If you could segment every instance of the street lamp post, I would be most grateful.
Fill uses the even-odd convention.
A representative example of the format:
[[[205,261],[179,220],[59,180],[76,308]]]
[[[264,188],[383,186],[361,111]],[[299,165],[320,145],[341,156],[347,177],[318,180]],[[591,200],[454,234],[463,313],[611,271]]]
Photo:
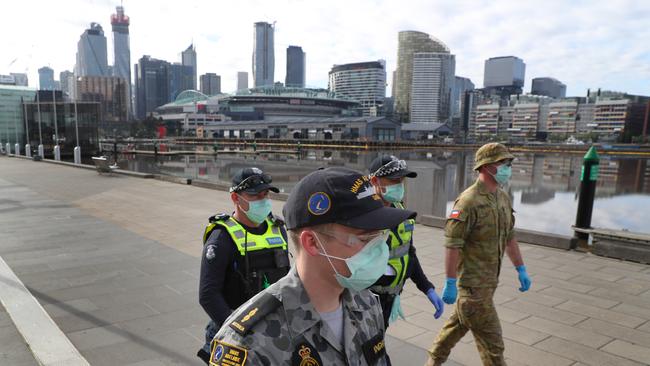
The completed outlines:
[[[79,142],[78,123],[78,115],[77,104],[76,100],[74,104],[75,120],[76,144],[76,145],[74,149],[74,163],[77,164],[81,164],[81,154]]]
[[[38,155],[42,158],[44,158],[44,149],[42,139],[42,134],[41,121],[42,119],[40,105],[40,94],[38,90],[36,93],[37,112],[38,116],[38,126],[39,136]]]
[[[7,155],[11,154],[11,146],[9,142],[9,136],[8,125],[9,125],[8,121],[5,121],[5,129],[6,147],[6,153]],[[7,110],[6,106],[3,109]]]
[[[31,148],[29,135],[29,131],[27,113],[27,107],[24,100],[22,100],[25,125],[25,138],[26,142],[25,147],[25,156],[27,157],[31,157]]]
[[[58,145],[59,141],[58,134],[57,110],[56,105],[56,96],[54,88],[52,91],[53,101],[53,108],[54,114],[53,112],[54,121],[55,133],[54,158],[55,160],[59,161],[61,160],[60,153],[60,146]]]
[[[14,114],[14,120],[15,144],[15,155],[20,155],[20,144],[18,141],[18,133],[17,128],[18,130],[17,121],[17,115],[15,107],[13,112]]]

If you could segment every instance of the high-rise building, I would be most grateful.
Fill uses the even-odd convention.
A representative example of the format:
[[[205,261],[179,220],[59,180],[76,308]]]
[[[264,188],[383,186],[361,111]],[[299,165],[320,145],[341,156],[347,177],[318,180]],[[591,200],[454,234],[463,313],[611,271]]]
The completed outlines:
[[[455,85],[453,90],[452,101],[452,117],[460,117],[461,113],[461,107],[463,98],[466,92],[474,90],[475,86],[473,82],[468,78],[463,77],[455,76]]]
[[[216,95],[221,93],[221,77],[215,73],[207,73],[200,76],[200,89],[201,93],[208,95]]]
[[[531,94],[538,95],[548,96],[557,99],[566,97],[566,85],[556,79],[548,77],[541,77],[539,78],[533,78],[532,81]]]
[[[75,76],[110,76],[107,60],[107,42],[101,25],[93,22],[87,30],[82,34],[78,43],[76,59]]]
[[[39,90],[55,90],[56,88],[54,80],[54,70],[46,66],[38,69],[39,77]]]
[[[181,62],[183,66],[187,66],[192,68],[192,74],[191,87],[188,89],[197,90],[197,56],[195,47],[194,47],[193,42],[187,49],[182,52],[181,57]]]
[[[135,66],[135,70],[136,118],[143,120],[158,107],[169,102],[169,70],[171,66],[167,61],[155,59],[145,55],[139,61]]]
[[[169,65],[168,70],[169,73],[168,78],[168,91],[169,95],[168,100],[173,101],[182,92],[186,90],[195,90],[193,86],[194,68],[188,65],[183,65],[179,63],[176,63]]]
[[[286,51],[287,61],[285,84],[286,87],[294,87],[303,88],[305,87],[306,65],[306,55],[300,46],[289,46]]]
[[[101,106],[101,117],[100,122],[110,123],[113,122],[123,122],[127,121],[128,105],[128,85],[125,79],[115,76],[81,76],[76,81],[76,100],[91,102],[99,102]]]
[[[452,91],[455,86],[455,56],[447,52],[417,52],[413,54],[412,79],[412,86],[410,100],[409,121],[417,123],[446,123],[450,120],[451,112]]]
[[[129,31],[129,27],[130,21],[129,17],[124,14],[124,8],[121,6],[116,6],[116,14],[111,14],[111,22],[113,35],[114,55],[114,62],[112,75],[122,78],[127,83],[127,102],[128,114],[131,115],[132,108],[131,105],[131,69]]]
[[[427,52],[450,53],[448,47],[440,41],[425,33],[416,31],[403,31],[398,33],[398,44],[397,67],[394,78],[393,98],[395,99],[394,112],[398,120],[405,122],[409,122],[409,111],[411,104],[411,96],[413,77],[413,59],[415,53]]]
[[[494,92],[504,98],[508,98],[512,94],[521,94],[523,89],[525,76],[525,64],[522,59],[514,56],[503,56],[501,57],[494,57],[485,61],[484,74],[484,88]]]
[[[334,92],[339,96],[343,96],[358,101],[360,110],[363,116],[368,116],[382,114],[381,109],[385,101],[386,89],[386,72],[384,60],[354,63],[339,65],[334,65],[329,73],[329,83],[328,87],[330,91]]]
[[[16,87],[17,86],[28,86],[28,77],[26,73],[10,73],[10,75],[14,77]]]
[[[69,96],[67,97],[71,97],[74,95],[74,91],[75,85],[72,84],[75,82],[74,75],[71,71],[66,70],[59,73],[59,78],[60,84],[64,97]]]
[[[252,68],[254,87],[273,86],[274,82],[274,25],[264,22],[258,22],[254,24],[255,31],[254,40],[254,48],[252,60]]]
[[[237,73],[237,90],[243,90],[248,89],[248,74],[249,73],[241,71]]]

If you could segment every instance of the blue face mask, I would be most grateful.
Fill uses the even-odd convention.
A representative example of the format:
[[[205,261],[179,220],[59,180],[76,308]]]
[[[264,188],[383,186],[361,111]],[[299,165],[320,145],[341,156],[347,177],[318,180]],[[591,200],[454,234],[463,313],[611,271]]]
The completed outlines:
[[[495,181],[500,185],[503,186],[507,184],[511,178],[512,172],[511,166],[505,164],[501,164],[497,169],[497,173],[494,176]]]
[[[355,291],[360,291],[373,285],[385,272],[389,257],[388,245],[386,243],[388,233],[384,233],[368,242],[361,251],[349,258],[344,258],[328,255],[317,235],[316,238],[324,253],[319,253],[323,256],[327,258],[334,271],[338,283],[343,287]],[[351,273],[349,277],[342,276],[336,269],[330,259],[336,259],[344,261]]]
[[[258,224],[262,223],[267,217],[271,211],[272,207],[271,201],[267,198],[259,200],[253,201],[249,201],[244,199],[240,196],[241,199],[249,203],[249,207],[248,211],[243,210],[244,209],[240,207],[245,214],[253,223]]]
[[[384,186],[385,192],[381,196],[388,202],[393,203],[402,202],[404,195],[404,183],[399,183],[391,185],[387,186]]]

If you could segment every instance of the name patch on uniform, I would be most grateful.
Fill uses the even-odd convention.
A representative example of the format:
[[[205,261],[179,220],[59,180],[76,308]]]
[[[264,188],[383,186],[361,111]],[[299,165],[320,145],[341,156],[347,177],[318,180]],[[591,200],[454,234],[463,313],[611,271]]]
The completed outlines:
[[[370,365],[374,365],[378,363],[378,361],[384,358],[386,354],[385,343],[383,334],[379,334],[372,338],[361,346],[367,363]]]
[[[281,244],[283,243],[283,239],[279,237],[271,237],[266,239],[268,244],[272,245],[276,245]]]
[[[299,343],[294,350],[291,360],[292,361],[291,366],[319,366],[323,365],[323,364],[319,355],[315,348],[312,345],[305,341]]]
[[[234,320],[229,325],[234,331],[243,336],[250,332],[250,330],[257,322],[276,309],[281,304],[279,300],[271,294],[265,293],[253,303]]]
[[[412,232],[414,229],[414,225],[410,223],[406,223],[405,225],[404,223],[404,231],[407,232]]]
[[[451,219],[455,219],[459,218],[462,212],[461,210],[452,210],[449,217]]]
[[[210,363],[211,366],[241,366],[245,365],[247,357],[247,350],[241,347],[235,346],[218,340],[214,340]]]

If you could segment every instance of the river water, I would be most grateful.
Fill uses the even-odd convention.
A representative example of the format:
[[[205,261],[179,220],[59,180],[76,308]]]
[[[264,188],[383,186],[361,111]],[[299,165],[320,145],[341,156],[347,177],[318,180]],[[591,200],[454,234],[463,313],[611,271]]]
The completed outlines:
[[[365,172],[370,163],[380,152],[374,151],[348,151],[306,150],[299,155],[271,153],[262,153],[257,155],[241,154],[220,154],[216,157],[196,155],[160,156],[129,155],[120,157],[120,166],[130,170],[171,175],[189,178],[229,183],[233,175],[241,168],[255,166],[272,175],[275,184],[284,192],[290,192],[295,183],[308,173],[320,167],[343,166]],[[513,175],[511,183],[507,189],[513,199],[517,227],[527,229],[566,235],[572,235],[571,226],[575,221],[582,156],[570,154],[530,153],[519,153],[513,164]],[[600,169],[592,222],[593,227],[628,230],[635,232],[650,233],[650,159],[615,156],[601,156]],[[409,208],[423,214],[445,217],[450,212],[454,199],[477,178],[473,171],[474,151],[385,151],[406,160],[410,168],[418,173],[418,178],[407,180],[406,204]]]

